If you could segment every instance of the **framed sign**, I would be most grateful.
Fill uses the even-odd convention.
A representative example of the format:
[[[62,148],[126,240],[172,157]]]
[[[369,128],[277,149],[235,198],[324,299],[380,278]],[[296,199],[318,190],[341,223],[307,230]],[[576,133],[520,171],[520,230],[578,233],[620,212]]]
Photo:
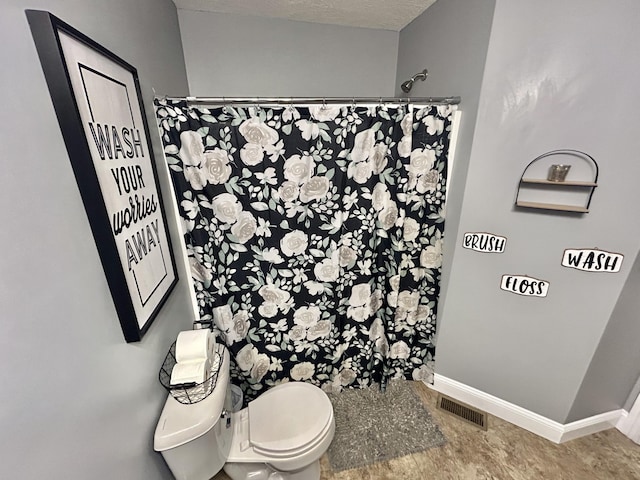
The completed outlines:
[[[68,153],[124,335],[127,342],[139,341],[150,326],[178,280],[165,216],[136,69],[86,36],[46,11],[27,10],[26,13]]]

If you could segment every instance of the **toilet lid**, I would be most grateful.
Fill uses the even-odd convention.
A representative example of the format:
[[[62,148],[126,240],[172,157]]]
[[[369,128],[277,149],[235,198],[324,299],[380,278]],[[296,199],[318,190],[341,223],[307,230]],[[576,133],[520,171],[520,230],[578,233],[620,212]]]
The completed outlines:
[[[266,453],[272,452],[277,453],[298,450],[316,440],[326,429],[333,417],[333,410],[330,400],[322,390],[310,384],[301,382],[289,382],[278,386],[271,389],[249,404],[249,439],[254,449]]]

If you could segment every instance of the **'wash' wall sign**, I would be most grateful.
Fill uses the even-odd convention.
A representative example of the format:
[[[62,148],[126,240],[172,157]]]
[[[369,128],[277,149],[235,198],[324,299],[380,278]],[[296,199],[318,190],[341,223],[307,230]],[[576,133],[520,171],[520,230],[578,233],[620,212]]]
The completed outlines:
[[[505,274],[502,277],[500,288],[505,291],[516,294],[526,296],[546,297],[549,286],[549,281],[542,280],[527,276]]]
[[[596,249],[565,249],[562,260],[562,266],[579,270],[590,272],[604,272],[615,273],[620,271],[624,256],[622,254]]]
[[[490,233],[480,232],[468,232],[464,234],[462,247],[484,253],[502,253],[505,251],[506,241],[506,237],[501,236]]]

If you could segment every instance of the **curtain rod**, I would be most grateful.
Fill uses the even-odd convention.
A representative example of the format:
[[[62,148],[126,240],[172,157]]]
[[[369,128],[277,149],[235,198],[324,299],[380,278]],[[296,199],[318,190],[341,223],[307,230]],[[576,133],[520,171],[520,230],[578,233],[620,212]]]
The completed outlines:
[[[247,105],[260,104],[276,104],[280,105],[301,104],[345,104],[368,103],[374,104],[395,103],[400,104],[404,103],[452,105],[456,105],[460,103],[462,99],[458,96],[448,97],[417,97],[413,98],[397,97],[289,97],[190,97],[175,97],[159,96],[160,99],[179,101],[185,100],[189,103],[212,104],[228,105],[231,104],[243,104]]]

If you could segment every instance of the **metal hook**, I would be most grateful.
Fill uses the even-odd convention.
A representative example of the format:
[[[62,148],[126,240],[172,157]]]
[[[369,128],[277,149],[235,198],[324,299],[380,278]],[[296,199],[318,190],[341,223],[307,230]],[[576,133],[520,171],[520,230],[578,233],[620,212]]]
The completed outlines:
[[[326,99],[324,97],[322,100],[322,105],[321,110],[325,111],[327,107],[326,103]]]
[[[228,111],[226,103],[225,97],[222,97],[222,101],[223,105],[222,112],[227,115]]]

